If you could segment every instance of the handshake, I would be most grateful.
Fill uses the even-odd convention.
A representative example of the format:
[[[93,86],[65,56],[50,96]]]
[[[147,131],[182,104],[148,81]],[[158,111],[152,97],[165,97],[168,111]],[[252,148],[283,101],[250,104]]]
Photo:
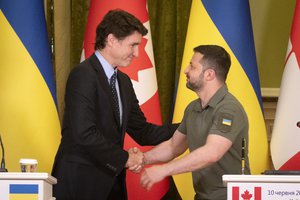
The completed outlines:
[[[144,165],[149,164],[154,164],[154,162],[149,153],[150,151],[146,152],[145,154],[138,149],[137,147],[133,147],[128,150],[129,156],[128,160],[126,164],[126,168],[127,168],[134,173],[139,173],[143,170],[140,177],[140,185],[148,190],[150,190],[153,185],[158,182],[162,180],[168,175],[164,169],[163,165],[158,165],[147,168],[144,169]]]
[[[126,168],[127,168],[131,171],[135,173],[139,173],[144,168],[145,162],[145,158],[143,152],[139,151],[141,150],[136,147],[135,147],[128,149],[129,157],[126,164]]]

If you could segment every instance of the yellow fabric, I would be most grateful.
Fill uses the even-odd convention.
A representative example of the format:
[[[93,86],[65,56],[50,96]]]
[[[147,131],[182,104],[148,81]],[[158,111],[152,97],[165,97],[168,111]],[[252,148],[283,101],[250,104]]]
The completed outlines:
[[[265,125],[261,109],[254,90],[248,78],[240,64],[230,48],[216,27],[207,13],[202,3],[198,0],[194,0],[192,4],[184,52],[176,100],[174,114],[173,122],[181,122],[185,108],[189,103],[197,97],[195,93],[186,88],[186,77],[184,73],[184,70],[188,65],[193,54],[193,48],[201,44],[216,44],[224,47],[231,57],[232,65],[227,79],[227,83],[229,90],[242,104],[248,116],[249,124],[249,157],[251,170],[253,174],[259,174],[269,168],[269,163],[267,141]],[[181,196],[184,200],[193,199],[194,195],[194,192],[192,184],[191,173],[186,174],[173,176],[178,190]]]
[[[57,112],[56,107],[50,92],[43,78],[33,60],[5,17],[0,9],[0,27],[1,31],[0,38],[0,89],[1,93],[0,98],[0,131],[5,147],[6,167],[11,171],[20,171],[19,158],[33,158],[38,160],[38,171],[46,172],[50,172],[52,167],[53,162],[60,138],[60,125]]]

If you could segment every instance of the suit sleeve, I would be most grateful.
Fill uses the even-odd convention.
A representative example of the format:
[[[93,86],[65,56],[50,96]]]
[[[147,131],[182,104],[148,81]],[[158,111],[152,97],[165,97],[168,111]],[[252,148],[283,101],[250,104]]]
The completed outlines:
[[[128,122],[127,133],[139,144],[143,146],[146,145],[156,145],[171,138],[177,128],[179,124],[168,124],[160,126],[150,123],[148,123],[146,118],[145,118],[144,114],[140,108],[139,103],[138,101],[131,82],[129,78],[129,86],[128,86],[131,99],[130,102],[130,109]]]

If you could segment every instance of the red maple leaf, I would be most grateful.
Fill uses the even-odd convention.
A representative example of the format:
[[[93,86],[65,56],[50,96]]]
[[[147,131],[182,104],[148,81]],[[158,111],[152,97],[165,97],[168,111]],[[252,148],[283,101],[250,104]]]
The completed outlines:
[[[241,197],[245,200],[250,200],[252,197],[252,193],[251,195],[247,189],[244,193],[244,194],[241,195]]]
[[[86,30],[84,38],[84,41],[85,59],[94,53],[94,47],[96,34],[95,32],[96,28],[101,20],[102,20],[104,16],[109,10],[116,9],[121,9],[126,11],[132,14],[138,18],[142,23],[149,21],[148,13],[146,5],[146,0],[129,0],[131,1],[125,0],[93,0],[95,1],[91,1],[90,6],[87,23]]]
[[[85,55],[86,58],[93,54],[94,50],[95,31],[98,24],[103,18],[103,17],[109,10],[113,9],[120,8],[132,14],[138,18],[142,23],[149,21],[148,13],[146,5],[146,0],[132,1],[124,0],[96,1],[91,1],[90,8],[87,25],[87,30],[90,30],[85,33],[84,45]],[[145,51],[145,47],[148,41],[144,38],[142,38],[141,44],[139,47],[139,57],[134,59],[129,67],[123,68],[119,68],[120,70],[129,75],[131,79],[138,81],[138,71],[149,68],[153,67],[151,62],[146,52]]]
[[[148,40],[144,38],[143,37],[140,45],[139,48],[139,56],[138,58],[134,58],[130,66],[122,68],[121,67],[119,68],[118,69],[125,73],[133,80],[138,81],[138,71],[146,69],[151,68],[153,67],[148,55],[145,50],[145,47],[148,41]]]

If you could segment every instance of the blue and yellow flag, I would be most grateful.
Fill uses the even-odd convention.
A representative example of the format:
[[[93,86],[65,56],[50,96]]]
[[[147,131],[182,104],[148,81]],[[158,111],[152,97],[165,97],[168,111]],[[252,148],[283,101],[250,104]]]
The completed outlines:
[[[52,165],[55,153],[57,149],[60,137],[60,126],[56,104],[56,95],[50,48],[46,26],[43,0],[1,1],[0,2],[0,114],[0,132],[5,147],[6,167],[10,171],[20,171],[19,162],[19,158],[33,158],[38,160],[38,171],[50,172]]]
[[[248,116],[249,122],[249,156],[251,171],[254,174],[259,174],[269,168],[269,163],[267,139],[265,124],[263,116],[261,96],[259,80],[256,59],[250,14],[249,1],[223,0],[193,0],[191,10],[184,52],[175,106],[173,122],[181,122],[184,110],[189,103],[197,97],[193,92],[186,88],[185,76],[183,72],[186,66],[188,65],[193,54],[193,48],[202,44],[215,44],[224,47],[231,57],[232,63],[230,71],[227,80],[227,84],[230,92],[239,99],[245,110]],[[179,175],[174,177],[177,187],[183,199],[193,199],[194,192],[190,173],[187,175]]]
[[[9,199],[12,200],[38,200],[39,189],[38,184],[10,184],[9,187]]]

